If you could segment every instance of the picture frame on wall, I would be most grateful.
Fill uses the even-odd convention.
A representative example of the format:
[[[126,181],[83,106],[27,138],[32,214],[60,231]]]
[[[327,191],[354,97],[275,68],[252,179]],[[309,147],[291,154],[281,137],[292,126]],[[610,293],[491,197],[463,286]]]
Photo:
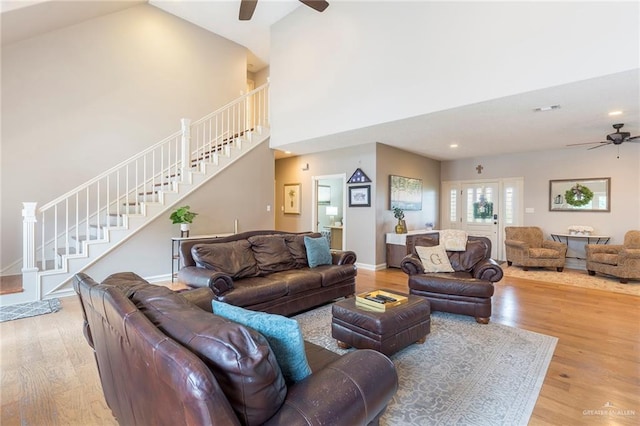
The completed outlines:
[[[610,212],[611,194],[610,195],[611,181],[611,177],[603,177],[601,178],[585,178],[553,180],[549,180],[549,211],[592,212]]]
[[[361,185],[359,186],[349,186],[349,207],[371,207],[371,185]]]
[[[331,187],[326,185],[318,185],[318,189],[317,194],[318,199],[317,200],[318,204],[328,205],[331,201]]]
[[[410,211],[422,211],[422,179],[411,178],[393,175],[389,175],[389,179],[390,209],[397,207],[403,210]]]
[[[284,184],[284,199],[283,197],[284,213],[287,214],[301,214],[301,183],[292,183],[290,184]]]

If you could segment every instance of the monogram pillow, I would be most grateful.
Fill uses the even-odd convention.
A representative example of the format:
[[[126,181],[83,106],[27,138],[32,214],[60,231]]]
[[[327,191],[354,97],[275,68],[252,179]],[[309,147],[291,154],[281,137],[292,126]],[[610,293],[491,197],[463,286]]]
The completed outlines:
[[[444,247],[442,244],[441,245],[429,247],[421,246],[416,246],[415,249],[423,265],[424,271],[425,273],[434,272],[454,272]]]

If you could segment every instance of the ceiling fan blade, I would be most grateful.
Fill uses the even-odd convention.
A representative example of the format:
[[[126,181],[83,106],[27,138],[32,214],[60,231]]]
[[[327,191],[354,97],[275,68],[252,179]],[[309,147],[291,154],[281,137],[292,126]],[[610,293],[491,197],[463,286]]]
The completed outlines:
[[[626,141],[634,141],[638,139],[640,139],[640,135],[638,136],[634,136],[627,139]]]
[[[590,150],[606,146],[612,144],[612,142],[601,142],[602,145],[595,146],[590,148],[587,149]]]
[[[239,15],[239,20],[245,21],[251,19],[255,10],[257,4],[257,0],[241,0]]]
[[[568,144],[565,146],[576,146],[594,144],[608,144],[612,142],[598,141],[600,142],[592,142],[580,143]]]
[[[326,1],[322,0],[300,0],[302,3],[310,7],[319,12],[323,12],[329,5],[330,4]]]

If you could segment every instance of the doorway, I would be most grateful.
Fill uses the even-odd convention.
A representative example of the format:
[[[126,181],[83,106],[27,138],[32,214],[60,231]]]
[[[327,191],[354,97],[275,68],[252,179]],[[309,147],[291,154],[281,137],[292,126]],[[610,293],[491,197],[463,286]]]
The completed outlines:
[[[522,202],[523,198],[522,190],[523,184],[523,178],[511,178],[509,179],[443,182],[443,196],[442,229],[461,229],[474,236],[484,236],[490,239],[492,244],[492,259],[504,259],[504,226],[520,226],[523,222]]]
[[[320,233],[328,239],[331,249],[344,250],[346,246],[346,220],[345,209],[346,201],[345,197],[346,175],[341,174],[337,175],[329,175],[313,177],[313,202],[314,206],[313,210],[312,225],[313,230]]]

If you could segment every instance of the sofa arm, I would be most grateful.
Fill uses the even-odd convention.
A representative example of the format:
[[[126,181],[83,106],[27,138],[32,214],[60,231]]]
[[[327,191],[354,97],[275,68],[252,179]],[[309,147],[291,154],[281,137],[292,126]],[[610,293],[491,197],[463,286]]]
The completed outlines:
[[[530,248],[529,244],[523,241],[515,240],[507,240],[509,239],[505,240],[505,246],[511,248],[525,251],[526,252]]]
[[[212,302],[215,298],[214,292],[208,287],[203,287],[192,290],[184,291],[178,293],[182,296],[188,301],[204,310],[209,312],[213,312],[212,306]]]
[[[277,413],[267,421],[265,425],[365,425],[373,421],[383,412],[398,388],[398,377],[393,362],[382,353],[366,349],[350,352],[303,380],[290,386],[283,405]]]
[[[355,264],[357,259],[356,253],[352,251],[331,250],[332,260],[332,264],[336,265]]]
[[[585,247],[587,258],[589,254],[603,253],[608,254],[617,254],[624,249],[624,245],[615,245],[593,244],[586,244]]]
[[[490,259],[484,259],[474,266],[472,273],[473,277],[482,280],[493,282],[497,282],[501,280],[503,276],[503,270],[495,260],[488,258]]]
[[[183,268],[178,271],[178,280],[186,284],[191,287],[207,287],[211,288],[216,296],[220,296],[233,288],[233,279],[228,275],[221,272],[206,269],[194,266],[189,266]]]
[[[402,260],[400,265],[403,272],[404,272],[408,275],[413,275],[420,274],[424,273],[424,267],[420,259],[416,255],[412,254],[407,254]]]

